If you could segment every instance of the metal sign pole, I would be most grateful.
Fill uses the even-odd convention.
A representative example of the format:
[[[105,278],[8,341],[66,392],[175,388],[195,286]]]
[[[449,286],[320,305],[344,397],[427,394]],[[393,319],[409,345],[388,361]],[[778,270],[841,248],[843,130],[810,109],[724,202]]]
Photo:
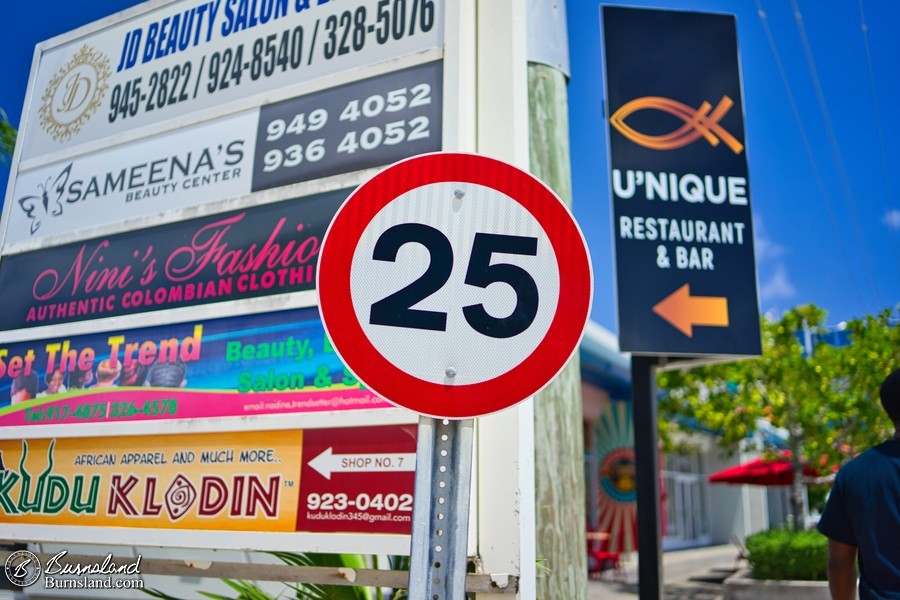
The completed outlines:
[[[418,431],[409,581],[409,597],[433,600],[459,600],[465,598],[468,520],[473,451],[474,419],[456,420],[440,420],[421,416]]]
[[[638,582],[640,600],[660,600],[663,596],[661,527],[660,514],[659,456],[656,401],[655,366],[659,358],[652,356],[632,356],[632,390],[635,460],[637,484]]]

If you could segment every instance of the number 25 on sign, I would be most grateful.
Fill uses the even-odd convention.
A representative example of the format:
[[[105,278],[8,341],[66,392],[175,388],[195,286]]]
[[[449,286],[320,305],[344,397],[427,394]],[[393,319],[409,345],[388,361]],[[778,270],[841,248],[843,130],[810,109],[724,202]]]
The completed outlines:
[[[321,316],[333,346],[350,370],[368,387],[391,402],[427,416],[458,419],[486,415],[514,405],[539,391],[561,370],[577,348],[589,314],[592,295],[592,271],[583,235],[565,205],[539,179],[501,161],[473,154],[435,153],[410,158],[392,165],[358,188],[338,211],[326,235],[319,258],[318,283]]]

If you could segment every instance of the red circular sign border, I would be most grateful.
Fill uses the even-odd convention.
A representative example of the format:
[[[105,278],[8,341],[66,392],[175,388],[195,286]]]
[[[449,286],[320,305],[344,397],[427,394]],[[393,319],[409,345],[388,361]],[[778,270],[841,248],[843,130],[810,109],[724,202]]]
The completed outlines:
[[[545,184],[528,173],[501,161],[480,155],[457,153],[433,153],[412,157],[391,165],[355,190],[339,209],[325,235],[317,267],[317,286],[322,320],[333,347],[348,368],[370,389],[390,402],[426,416],[457,419],[488,415],[510,407],[540,391],[560,372],[576,350],[589,315],[592,295],[592,272],[583,236],[569,210]],[[402,194],[428,184],[457,181],[489,187],[517,201],[541,224],[549,238],[557,258],[560,280],[559,299],[556,312],[546,334],[532,353],[514,368],[493,379],[475,384],[445,385],[424,381],[401,370],[385,359],[369,340],[356,317],[350,293],[351,264],[361,234],[379,211]],[[342,241],[330,245],[329,239]]]

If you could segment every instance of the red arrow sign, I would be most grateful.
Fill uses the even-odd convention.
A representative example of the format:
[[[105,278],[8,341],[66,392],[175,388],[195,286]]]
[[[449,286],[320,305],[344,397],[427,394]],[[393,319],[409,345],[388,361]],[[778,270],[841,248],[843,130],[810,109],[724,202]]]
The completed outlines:
[[[654,306],[653,311],[688,337],[693,337],[693,326],[708,326],[727,327],[729,323],[727,297],[709,297],[691,296],[689,284],[685,284]]]

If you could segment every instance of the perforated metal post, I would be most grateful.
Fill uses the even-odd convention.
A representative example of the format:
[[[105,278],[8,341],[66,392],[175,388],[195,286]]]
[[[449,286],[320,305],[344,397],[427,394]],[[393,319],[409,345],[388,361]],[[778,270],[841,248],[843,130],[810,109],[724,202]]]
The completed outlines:
[[[409,589],[409,597],[419,600],[461,600],[465,598],[468,521],[474,433],[474,420],[438,420],[426,417],[420,417],[418,432]]]

